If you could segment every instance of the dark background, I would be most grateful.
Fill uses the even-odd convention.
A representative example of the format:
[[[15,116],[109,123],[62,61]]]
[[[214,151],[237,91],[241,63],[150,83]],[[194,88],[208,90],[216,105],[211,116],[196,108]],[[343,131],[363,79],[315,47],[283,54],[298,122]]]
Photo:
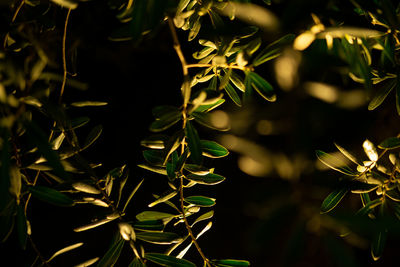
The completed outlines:
[[[337,233],[328,227],[314,227],[320,204],[334,186],[339,176],[332,171],[322,171],[316,168],[315,150],[334,151],[334,141],[362,156],[362,142],[367,138],[378,143],[387,137],[397,134],[399,121],[395,111],[394,96],[390,97],[376,112],[368,112],[365,104],[353,110],[342,109],[309,96],[301,86],[304,81],[318,81],[336,84],[346,91],[361,86],[348,81],[342,81],[334,69],[344,62],[337,62],[318,51],[318,47],[311,47],[304,55],[299,71],[300,77],[298,85],[290,91],[281,91],[276,83],[272,64],[257,69],[257,73],[264,77],[274,85],[278,93],[277,103],[269,103],[255,97],[254,105],[239,109],[228,100],[222,107],[230,116],[232,122],[240,120],[248,122],[245,129],[239,131],[233,127],[230,133],[253,143],[266,150],[272,155],[282,154],[291,159],[300,154],[305,160],[297,179],[282,179],[275,170],[265,177],[253,177],[245,174],[236,166],[241,153],[231,152],[227,158],[216,160],[209,164],[216,167],[216,171],[227,177],[225,182],[217,186],[204,188],[209,195],[217,198],[213,228],[198,241],[209,258],[231,258],[246,259],[256,266],[394,266],[399,248],[395,238],[390,239],[382,259],[377,262],[372,262],[368,245],[362,242],[357,246],[338,237]],[[145,38],[139,44],[132,42],[111,42],[107,38],[118,25],[115,15],[103,1],[82,3],[71,13],[68,35],[69,40],[78,40],[76,52],[76,78],[88,84],[90,88],[85,92],[67,88],[64,98],[66,102],[73,99],[107,101],[109,106],[83,110],[91,119],[91,125],[104,124],[103,136],[83,155],[91,161],[104,163],[98,173],[126,164],[131,170],[127,188],[133,188],[143,177],[146,181],[127,210],[127,218],[134,220],[134,214],[146,209],[146,205],[152,200],[151,193],[167,188],[165,179],[136,167],[142,160],[140,141],[149,134],[148,127],[152,121],[151,110],[154,106],[165,104],[179,104],[181,100],[179,90],[182,79],[181,67],[174,50],[168,28],[164,24],[154,36]],[[58,266],[71,266],[89,258],[104,255],[116,227],[111,224],[81,233],[75,233],[71,230],[90,221],[97,211],[87,207],[58,209],[33,199],[31,209],[33,238],[44,255],[50,255],[55,251],[74,242],[86,242],[83,247],[55,259],[53,265]],[[312,24],[310,13],[321,14],[322,19],[334,16],[350,25],[364,26],[365,18],[354,16],[351,5],[339,2],[342,8],[337,13],[328,8],[335,1],[276,1],[271,7],[282,23],[280,35],[287,33],[298,33]],[[261,120],[268,120],[284,125],[283,129],[272,135],[260,135],[256,130],[256,123]],[[338,211],[355,212],[360,204],[357,198],[348,195]],[[34,256],[19,252],[18,264],[4,266],[25,266],[25,262],[31,262]],[[133,255],[126,246],[118,266],[127,266]],[[189,62],[195,45],[182,41],[183,48]],[[201,128],[200,133],[201,137],[221,138],[217,133]],[[199,258],[193,246],[187,257],[200,265]],[[0,249],[4,252],[15,251],[10,243]],[[262,38],[267,42],[273,41],[272,35],[265,33]],[[179,31],[180,40],[186,40],[186,33]],[[61,24],[64,13],[60,11],[59,18]]]

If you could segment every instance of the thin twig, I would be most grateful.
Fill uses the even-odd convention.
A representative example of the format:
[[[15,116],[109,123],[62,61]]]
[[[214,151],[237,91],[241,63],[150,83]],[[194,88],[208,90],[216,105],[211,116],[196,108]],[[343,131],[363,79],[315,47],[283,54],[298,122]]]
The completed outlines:
[[[19,13],[25,2],[25,0],[21,0],[21,1],[18,7],[17,7],[15,12],[13,16],[10,24],[14,23]],[[3,42],[3,47],[6,48],[8,39],[9,37],[9,33],[8,31]]]
[[[35,252],[42,262],[42,265],[46,266],[50,266],[50,265],[40,252],[33,241],[30,235],[28,237],[30,241],[32,247]]]
[[[66,17],[64,26],[64,30],[62,44],[62,52],[63,70],[63,79],[61,87],[59,99],[59,103],[61,103],[63,94],[65,89],[66,82],[67,76],[66,54],[66,42],[67,28],[71,11],[73,9],[68,9],[68,11]]]
[[[211,266],[208,259],[203,252],[196,239],[196,238],[193,233],[191,227],[188,222],[185,213],[184,205],[183,186],[183,175],[181,175],[180,180],[180,188],[179,186],[180,192],[180,200],[181,210],[184,222],[188,232],[192,240],[192,241],[206,265],[211,267]]]
[[[181,173],[180,178],[180,184],[179,188],[180,194],[180,205],[181,211],[185,226],[192,240],[192,242],[195,246],[198,252],[204,261],[205,265],[211,267],[211,265],[208,259],[203,252],[197,241],[187,220],[185,212],[184,202],[183,187],[184,189],[183,182],[183,176]],[[172,36],[174,44],[174,48],[181,63],[184,79],[184,83],[188,83],[186,85],[190,87],[189,80],[189,72],[188,70],[190,65],[187,64],[183,53],[181,47],[177,34],[175,27],[171,18],[169,18],[168,21],[169,26]],[[186,109],[187,105],[187,100],[184,99],[183,110],[182,109],[183,121],[183,129],[185,129],[188,118],[187,117],[187,113]],[[185,140],[184,138],[181,143],[182,149],[181,153],[184,154]]]

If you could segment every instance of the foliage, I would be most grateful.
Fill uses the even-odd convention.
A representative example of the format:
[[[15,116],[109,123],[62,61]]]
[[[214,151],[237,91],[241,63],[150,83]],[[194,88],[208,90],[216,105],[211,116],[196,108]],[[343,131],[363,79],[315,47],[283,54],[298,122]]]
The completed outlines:
[[[262,34],[277,32],[278,18],[264,7],[274,1],[263,1],[264,6],[253,4],[248,1],[150,0],[107,1],[119,22],[109,37],[113,41],[130,41],[138,47],[141,41],[166,31],[171,37],[173,43],[169,49],[174,49],[181,66],[181,102],[166,103],[152,108],[153,121],[149,125],[150,134],[141,141],[144,162],[137,165],[151,175],[162,176],[161,187],[154,185],[153,198],[147,208],[134,215],[129,205],[148,179],[136,180],[131,190],[126,186],[131,179],[127,164],[104,172],[99,164],[86,159],[86,153],[102,135],[102,125],[92,125],[86,113],[90,109],[102,109],[108,104],[100,99],[88,100],[79,97],[80,92],[87,90],[87,85],[77,80],[70,72],[76,63],[67,50],[68,27],[71,14],[82,5],[94,5],[98,4],[66,0],[34,1],[23,0],[10,5],[10,26],[4,33],[4,49],[0,53],[0,144],[1,150],[0,173],[0,240],[7,243],[14,232],[21,249],[32,250],[37,255],[33,264],[49,265],[55,257],[84,245],[77,243],[56,251],[49,258],[42,254],[32,235],[30,206],[31,198],[57,206],[61,209],[76,209],[83,205],[98,206],[96,216],[85,218],[89,223],[74,228],[74,232],[84,232],[95,228],[109,226],[117,231],[107,251],[82,263],[82,267],[97,263],[100,267],[117,265],[129,243],[130,251],[129,266],[150,266],[154,263],[163,266],[197,266],[186,254],[190,249],[195,250],[204,266],[250,266],[249,261],[234,259],[211,259],[197,240],[212,227],[215,207],[218,203],[211,190],[203,188],[230,180],[212,166],[215,160],[229,155],[228,149],[218,142],[205,137],[204,129],[220,132],[228,132],[229,126],[218,124],[216,112],[225,102],[231,102],[238,107],[248,108],[258,99],[274,102],[278,99],[274,81],[264,78],[260,70],[286,53],[288,46],[305,53],[322,43],[323,51],[346,64],[346,74],[355,82],[363,85],[370,98],[368,110],[376,110],[394,90],[397,111],[400,115],[400,85],[398,81],[399,18],[400,5],[395,6],[389,1],[351,1],[357,14],[372,22],[369,28],[352,27],[326,19],[331,24],[323,23],[317,15],[312,14],[314,25],[299,35],[282,34],[266,45]],[[335,143],[343,158],[318,150],[315,155],[322,163],[344,175],[337,188],[322,201],[321,213],[329,213],[350,193],[359,194],[362,206],[353,218],[333,217],[337,224],[346,225],[346,235],[356,231],[360,223],[373,226],[374,231],[369,233],[373,260],[380,259],[389,233],[397,233],[400,205],[399,170],[400,158],[395,152],[400,146],[400,135],[386,139],[378,145],[379,151],[371,141],[367,140],[362,145],[368,160],[362,160]],[[277,210],[274,218],[286,218],[293,213],[293,203],[284,202]],[[297,247],[305,226],[299,223],[293,234],[292,247]],[[338,258],[345,254],[333,239],[325,242],[340,252]],[[180,44],[187,44],[195,50],[190,58]],[[74,91],[71,98],[65,98],[65,91]],[[52,49],[53,45],[62,47],[56,54]]]

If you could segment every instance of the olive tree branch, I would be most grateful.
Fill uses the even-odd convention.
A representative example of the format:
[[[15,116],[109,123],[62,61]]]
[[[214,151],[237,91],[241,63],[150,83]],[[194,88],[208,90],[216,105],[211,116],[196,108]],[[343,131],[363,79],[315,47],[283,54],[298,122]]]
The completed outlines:
[[[183,94],[184,102],[182,111],[183,121],[183,129],[185,129],[188,118],[187,115],[187,104],[190,97],[190,88],[189,69],[191,65],[187,64],[183,53],[181,47],[174,24],[172,18],[168,18],[168,23],[171,33],[173,40],[173,45],[182,67],[183,77],[184,75]],[[180,206],[183,219],[186,228],[192,240],[192,242],[195,246],[198,252],[204,261],[205,265],[211,267],[209,260],[205,255],[202,250],[197,241],[189,224],[185,213],[184,200],[183,187],[184,189],[183,180],[183,176],[180,172],[180,184],[179,188],[180,198]],[[181,148],[183,154],[185,145],[185,137],[181,143]]]

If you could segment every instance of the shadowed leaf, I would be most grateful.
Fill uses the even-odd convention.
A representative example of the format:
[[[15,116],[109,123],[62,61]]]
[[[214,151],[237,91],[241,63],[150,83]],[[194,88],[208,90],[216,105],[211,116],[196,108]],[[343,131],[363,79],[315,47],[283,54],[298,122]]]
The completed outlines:
[[[340,201],[341,201],[348,191],[348,189],[338,189],[340,190],[336,190],[331,193],[326,197],[321,206],[320,211],[322,213],[326,213],[330,211],[338,205]]]
[[[162,266],[171,267],[196,267],[196,265],[189,261],[182,259],[178,259],[172,256],[156,253],[146,253],[145,255],[145,259],[158,264]]]

